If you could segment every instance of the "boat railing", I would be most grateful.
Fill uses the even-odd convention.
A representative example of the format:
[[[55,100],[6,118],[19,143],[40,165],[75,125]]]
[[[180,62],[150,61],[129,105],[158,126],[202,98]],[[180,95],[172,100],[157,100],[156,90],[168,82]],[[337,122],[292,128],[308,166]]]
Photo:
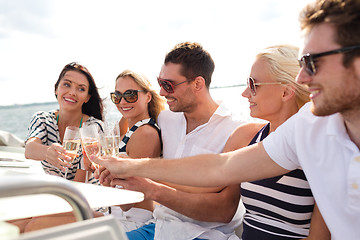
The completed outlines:
[[[77,189],[71,184],[65,180],[54,176],[41,176],[43,177],[29,175],[25,176],[17,176],[15,177],[3,177],[0,183],[0,198],[20,196],[38,194],[50,194],[55,195],[63,199],[69,203],[73,209],[77,221],[79,221],[93,218],[93,214],[91,209],[86,199],[81,192]],[[52,204],[50,203],[43,203],[46,204]]]
[[[47,176],[29,175],[23,176],[15,175],[17,176],[6,177],[2,177],[0,183],[0,198],[15,197],[27,195],[42,194],[50,194],[55,195],[63,199],[69,203],[73,209],[77,222],[35,231],[23,234],[12,240],[47,240],[52,239],[85,240],[96,240],[100,239],[119,240],[126,240],[128,239],[122,226],[112,215],[97,218],[93,218],[93,213],[86,199],[82,193],[70,183],[64,179],[53,176]],[[46,204],[52,204],[47,202]]]

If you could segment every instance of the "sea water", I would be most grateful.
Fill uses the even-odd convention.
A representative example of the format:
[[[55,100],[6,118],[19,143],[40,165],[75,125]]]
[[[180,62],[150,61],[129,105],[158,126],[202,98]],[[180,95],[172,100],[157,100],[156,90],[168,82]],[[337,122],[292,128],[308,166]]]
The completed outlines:
[[[31,119],[35,112],[40,111],[48,111],[58,109],[58,102],[53,102],[51,103],[43,103],[20,105],[4,106],[0,106],[0,130],[9,132],[24,140],[27,134]],[[236,119],[247,121],[257,121],[256,119],[252,119],[249,115],[249,104],[247,99],[240,95],[244,91],[245,87],[233,87],[231,88],[219,88],[211,89],[210,92],[214,100],[220,101],[224,101],[227,106],[231,109]],[[115,121],[120,119],[121,115],[114,104],[107,98],[104,101],[104,116],[107,121]]]

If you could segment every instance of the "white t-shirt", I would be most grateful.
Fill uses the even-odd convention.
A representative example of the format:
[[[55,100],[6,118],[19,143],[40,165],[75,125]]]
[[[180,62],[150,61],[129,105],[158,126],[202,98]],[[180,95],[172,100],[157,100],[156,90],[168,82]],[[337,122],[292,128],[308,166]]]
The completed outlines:
[[[208,122],[198,127],[186,135],[186,121],[183,113],[178,113],[167,110],[161,112],[158,118],[158,123],[161,129],[163,145],[163,158],[179,158],[183,157],[209,153],[221,153],[229,136],[242,122],[234,120],[230,111],[222,104],[220,105]],[[227,224],[215,222],[205,222],[199,221],[189,218],[166,207],[161,205],[154,210],[155,223],[155,240],[162,239],[186,240],[195,238],[214,239],[228,239],[232,235],[233,239],[238,239],[233,233],[234,229],[240,224],[244,212],[244,208],[240,206],[238,212],[230,223]]]
[[[360,152],[358,147],[352,142],[347,133],[342,116],[339,113],[324,117],[318,117],[313,115],[310,110],[311,103],[308,103],[296,114],[283,124],[273,133],[268,136],[263,142],[266,151],[271,158],[278,164],[284,168],[291,170],[301,167],[305,173],[316,201],[326,223],[332,235],[333,239],[345,240],[359,239],[360,235]]]

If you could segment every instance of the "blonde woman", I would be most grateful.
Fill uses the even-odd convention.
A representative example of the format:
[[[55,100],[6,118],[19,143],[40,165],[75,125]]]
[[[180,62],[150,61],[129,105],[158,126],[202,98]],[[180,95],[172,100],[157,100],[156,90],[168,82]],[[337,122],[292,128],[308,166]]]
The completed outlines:
[[[297,169],[283,175],[256,181],[241,183],[241,193],[246,212],[244,216],[242,240],[255,239],[284,240],[304,238],[308,236],[311,222],[311,238],[320,239],[322,228],[318,228],[319,224],[327,230],[317,208],[313,211],[315,203],[311,190],[304,173],[301,169]],[[258,53],[251,69],[250,75],[247,80],[247,87],[241,95],[249,100],[250,108],[250,116],[266,120],[267,124],[249,124],[238,127],[229,139],[224,149],[225,152],[235,150],[261,141],[300,109],[309,100],[309,93],[304,85],[296,83],[296,77],[299,70],[299,65],[297,60],[298,48],[290,45],[279,45],[266,48]],[[256,135],[252,135],[254,130],[258,131]]]
[[[114,103],[126,121],[129,128],[121,140],[119,152],[126,155],[131,158],[156,157],[160,157],[162,150],[162,144],[160,130],[156,122],[158,115],[164,108],[164,100],[152,89],[149,81],[143,76],[129,70],[125,70],[116,77],[115,91],[110,94],[112,102]],[[153,204],[153,200],[145,200],[140,203],[117,207],[111,207],[111,212],[117,219],[123,223],[125,231],[130,231],[140,227],[146,222],[152,218]],[[120,180],[115,180],[110,183],[113,186],[120,186]],[[137,178],[137,182],[146,181],[146,179],[141,178]],[[123,121],[118,122],[121,125]]]

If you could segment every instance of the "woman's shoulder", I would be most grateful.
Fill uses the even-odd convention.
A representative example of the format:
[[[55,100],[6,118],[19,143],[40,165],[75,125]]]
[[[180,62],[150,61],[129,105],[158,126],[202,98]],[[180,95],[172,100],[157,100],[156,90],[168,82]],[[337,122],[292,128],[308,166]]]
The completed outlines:
[[[247,146],[255,135],[258,134],[256,133],[262,129],[267,123],[247,123],[239,126],[232,133],[227,141],[224,151],[231,151]]]
[[[252,134],[255,130],[255,134],[263,127],[268,123],[264,122],[258,123],[252,122],[254,123],[249,123],[243,124],[237,127],[232,134],[232,135],[236,134],[234,135]]]
[[[99,129],[99,131],[103,132],[104,130],[104,125],[103,121],[96,118],[92,116],[84,115],[83,117],[82,124],[86,123],[88,125],[97,125]]]
[[[129,140],[126,148],[127,154],[131,157],[156,157],[160,155],[161,151],[161,138],[158,130],[151,125],[145,124],[139,127],[134,131]]]
[[[103,121],[96,118],[92,116],[89,116],[84,114],[83,119],[84,124],[86,122],[88,124],[92,124],[97,123],[103,125]]]
[[[134,124],[138,127],[134,130],[130,139],[133,142],[144,142],[155,141],[160,140],[160,135],[159,131],[160,131],[156,123],[153,119],[146,119]]]
[[[148,124],[144,124],[140,126],[139,126],[133,134],[133,136],[140,136],[145,137],[158,136],[158,129],[157,125],[155,125],[147,123]]]
[[[45,120],[48,119],[56,119],[56,114],[58,110],[53,110],[49,111],[38,111],[34,113],[32,117],[32,121],[38,120],[41,119]]]

